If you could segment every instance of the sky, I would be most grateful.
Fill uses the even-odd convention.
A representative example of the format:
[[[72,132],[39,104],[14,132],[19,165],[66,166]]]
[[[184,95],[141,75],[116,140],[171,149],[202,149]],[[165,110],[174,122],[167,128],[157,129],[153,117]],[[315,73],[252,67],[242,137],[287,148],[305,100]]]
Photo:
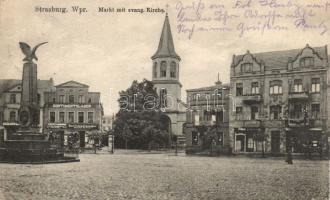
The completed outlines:
[[[38,79],[45,79],[53,78],[56,85],[67,81],[74,80],[89,85],[92,92],[100,92],[105,114],[110,114],[118,112],[118,92],[127,88],[133,80],[151,79],[152,62],[150,57],[156,52],[165,16],[165,12],[143,13],[132,13],[127,10],[131,8],[159,8],[165,10],[168,3],[168,11],[176,53],[181,56],[180,69],[180,80],[182,84],[182,96],[185,101],[185,90],[195,88],[213,85],[219,72],[221,82],[228,83],[230,67],[233,54],[244,54],[248,49],[251,53],[269,51],[303,48],[307,43],[313,46],[321,46],[330,44],[330,14],[330,6],[326,7],[325,1],[304,1],[305,3],[318,2],[318,8],[306,9],[311,16],[307,21],[311,23],[303,28],[292,28],[292,19],[282,18],[278,20],[278,27],[288,25],[291,29],[284,31],[275,31],[269,30],[262,33],[257,30],[239,36],[239,31],[197,31],[198,27],[209,28],[213,26],[225,25],[235,30],[243,22],[251,24],[259,20],[263,23],[265,16],[260,16],[263,11],[270,10],[284,15],[290,12],[280,8],[280,4],[264,6],[257,5],[257,1],[250,0],[256,5],[253,9],[255,15],[257,10],[259,18],[246,17],[246,9],[242,3],[234,11],[235,1],[201,0],[192,1],[162,0],[146,1],[138,0],[134,1],[122,0],[111,1],[101,0],[89,1],[39,0],[0,0],[0,79],[21,79],[23,55],[17,42],[23,41],[33,46],[41,42],[49,42],[38,49]],[[185,17],[193,17],[199,13],[205,16],[213,16],[214,10],[206,8],[217,3],[221,7],[227,7],[221,12],[244,13],[241,17],[229,16],[227,20],[206,22],[196,21],[188,22],[179,17],[179,13],[186,12]],[[68,13],[60,13],[36,12],[36,7],[54,7],[67,8]],[[99,7],[126,8],[126,12],[119,12],[106,13],[98,12]],[[190,29],[194,23],[196,29],[191,37],[177,26],[181,24]],[[79,14],[72,11],[72,6],[86,7],[87,12]],[[295,0],[278,0],[278,2],[287,3]]]

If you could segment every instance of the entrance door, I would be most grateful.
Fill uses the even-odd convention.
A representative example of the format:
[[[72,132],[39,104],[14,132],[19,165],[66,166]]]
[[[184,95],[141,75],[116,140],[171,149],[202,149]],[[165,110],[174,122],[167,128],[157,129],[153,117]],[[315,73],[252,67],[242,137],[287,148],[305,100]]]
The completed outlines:
[[[80,147],[84,148],[85,146],[85,131],[79,131],[80,143]]]
[[[235,143],[236,141],[235,150],[237,152],[244,152],[245,148],[245,135],[236,135],[236,139]]]
[[[280,132],[278,131],[272,131],[271,134],[271,149],[272,153],[279,153],[280,151]]]

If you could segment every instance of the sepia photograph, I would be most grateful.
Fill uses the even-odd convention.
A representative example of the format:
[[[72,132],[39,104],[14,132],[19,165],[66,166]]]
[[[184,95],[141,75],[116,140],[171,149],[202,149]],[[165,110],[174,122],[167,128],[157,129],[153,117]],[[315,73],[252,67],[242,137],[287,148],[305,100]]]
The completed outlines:
[[[330,0],[136,0],[55,1],[49,0],[0,0],[0,200],[192,200],[328,200],[330,188],[330,54],[327,49],[330,44]]]

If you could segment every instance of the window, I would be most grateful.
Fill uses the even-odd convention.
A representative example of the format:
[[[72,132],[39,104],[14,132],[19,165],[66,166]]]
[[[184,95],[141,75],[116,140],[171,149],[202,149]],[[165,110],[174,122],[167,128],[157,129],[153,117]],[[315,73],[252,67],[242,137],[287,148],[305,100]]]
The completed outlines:
[[[78,98],[78,103],[84,103],[84,96],[83,95],[79,95]]]
[[[318,78],[312,78],[312,82],[311,80],[312,84],[312,88],[311,89],[313,93],[321,92],[320,91],[320,79]]]
[[[74,103],[74,95],[69,95],[69,103]]]
[[[198,113],[195,113],[194,116],[194,125],[198,126],[199,125],[199,121],[200,117]]]
[[[10,117],[9,121],[12,122],[16,122],[16,112],[14,111],[10,111]]]
[[[258,119],[258,107],[254,106],[252,106],[251,109],[251,120],[253,120]]]
[[[254,94],[259,94],[259,87],[258,82],[252,82],[251,87],[251,93]]]
[[[170,71],[170,76],[171,78],[175,78],[176,76],[176,64],[173,60],[173,62],[171,62]]]
[[[198,132],[194,131],[192,131],[192,145],[198,145],[198,141],[199,139],[198,134],[199,136]]]
[[[247,137],[247,148],[252,149],[254,148],[254,142],[253,138],[249,137],[248,139]]]
[[[270,106],[270,119],[275,120],[279,120],[281,117],[281,106],[277,105],[273,106]]]
[[[300,67],[313,67],[314,65],[314,58],[312,57],[303,57],[305,58],[301,58],[300,61]]]
[[[84,123],[84,112],[78,112],[78,123]]]
[[[3,114],[4,113],[0,112],[0,124],[4,123],[3,122]]]
[[[93,112],[88,112],[88,123],[93,123]]]
[[[64,95],[60,95],[59,97],[59,101],[60,103],[64,103]]]
[[[303,92],[302,85],[302,80],[300,79],[295,79],[294,82],[294,92],[298,92],[296,93],[300,92],[299,93]]]
[[[237,120],[241,120],[242,116],[243,110],[241,106],[237,106],[239,107],[236,107],[236,118]]]
[[[65,113],[63,112],[59,112],[59,121],[60,123],[64,123],[65,121]]]
[[[166,77],[166,61],[162,61],[161,63],[160,70],[160,76],[162,77]]]
[[[88,103],[91,103],[92,101],[92,99],[90,97],[88,100]]]
[[[10,94],[10,98],[9,102],[12,103],[16,103],[16,94]]]
[[[282,81],[278,80],[274,80],[276,81],[271,81],[270,84],[270,94],[282,94]]]
[[[236,83],[236,96],[242,96],[243,94],[243,83]]]
[[[69,112],[68,115],[69,115],[68,118],[69,123],[74,123],[74,112]]]
[[[53,103],[56,103],[56,98],[54,96],[52,99]]]
[[[167,107],[167,90],[164,88],[163,87],[160,91],[160,96],[161,106],[162,108]]]
[[[241,71],[244,71],[245,73],[248,72],[252,72],[253,64],[251,63],[243,63],[245,64],[241,64]]]
[[[311,108],[312,112],[311,114],[313,119],[319,119],[320,117],[320,104],[312,104]]]
[[[223,132],[217,132],[217,134],[218,142],[216,142],[220,145],[223,145]]]
[[[41,96],[38,92],[37,94],[37,100],[38,106],[40,104]]]
[[[290,113],[290,117],[295,119],[299,119],[303,118],[303,105],[299,103],[296,103],[292,105],[293,110]]]
[[[51,123],[55,123],[55,112],[50,112],[50,121]]]
[[[156,79],[157,77],[157,62],[154,62],[153,69],[153,75]]]

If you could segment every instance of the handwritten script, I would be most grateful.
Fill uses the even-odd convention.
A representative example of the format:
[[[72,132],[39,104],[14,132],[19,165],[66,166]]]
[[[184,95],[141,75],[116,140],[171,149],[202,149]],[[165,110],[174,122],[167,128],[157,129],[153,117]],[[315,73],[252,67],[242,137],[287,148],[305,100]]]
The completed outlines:
[[[177,28],[178,33],[186,36],[190,39],[198,32],[209,32],[230,33],[235,34],[239,37],[243,37],[248,34],[263,34],[267,32],[273,32],[271,33],[290,31],[312,31],[318,35],[325,36],[330,27],[330,1],[319,0],[306,2],[297,0],[235,0],[227,2],[216,0],[198,0],[188,3],[181,0],[176,3],[175,8],[176,12]]]

